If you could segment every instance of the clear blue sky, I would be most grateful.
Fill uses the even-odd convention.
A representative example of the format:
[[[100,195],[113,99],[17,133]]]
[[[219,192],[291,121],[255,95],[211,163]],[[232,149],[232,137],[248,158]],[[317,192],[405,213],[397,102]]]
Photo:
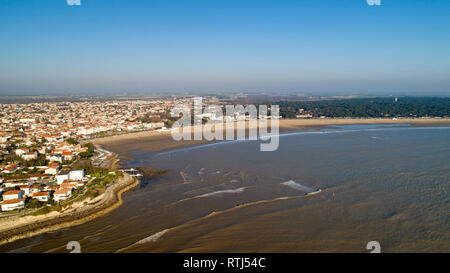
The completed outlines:
[[[450,94],[450,0],[381,0],[382,6],[368,6],[365,0],[185,0],[82,0],[81,6],[68,6],[65,0],[0,0],[0,95],[13,94],[124,92],[193,91],[205,92],[223,91],[259,91],[263,92],[294,91],[314,93],[359,93],[384,94],[395,93]]]

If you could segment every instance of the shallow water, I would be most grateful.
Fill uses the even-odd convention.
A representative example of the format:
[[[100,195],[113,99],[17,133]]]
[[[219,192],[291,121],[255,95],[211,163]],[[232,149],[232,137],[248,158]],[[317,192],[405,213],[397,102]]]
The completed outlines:
[[[128,166],[143,166],[171,170],[166,177],[146,183],[124,194],[124,204],[116,210],[102,217],[81,225],[17,241],[0,247],[0,251],[37,252],[49,251],[66,252],[65,245],[70,241],[79,241],[83,252],[172,252],[179,251],[202,252],[364,252],[368,241],[379,241],[383,252],[450,252],[450,145],[450,127],[418,127],[378,125],[349,125],[327,130],[283,133],[280,139],[280,148],[275,152],[259,152],[260,143],[256,141],[233,141],[180,149],[161,153],[131,152],[133,160],[127,162]],[[306,195],[319,189],[323,190],[313,195]]]

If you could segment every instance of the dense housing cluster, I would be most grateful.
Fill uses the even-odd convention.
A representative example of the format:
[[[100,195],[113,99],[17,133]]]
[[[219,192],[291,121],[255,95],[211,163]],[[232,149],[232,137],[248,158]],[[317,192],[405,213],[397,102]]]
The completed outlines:
[[[76,169],[72,168],[73,163],[80,159],[93,157],[94,147],[86,139],[108,135],[125,133],[134,131],[163,129],[170,116],[170,110],[174,105],[181,102],[171,99],[156,99],[152,100],[116,101],[102,102],[89,101],[83,102],[50,102],[19,104],[0,104],[0,207],[2,211],[7,211],[24,208],[28,202],[58,202],[70,198],[74,190],[84,187],[90,178],[83,169]]]

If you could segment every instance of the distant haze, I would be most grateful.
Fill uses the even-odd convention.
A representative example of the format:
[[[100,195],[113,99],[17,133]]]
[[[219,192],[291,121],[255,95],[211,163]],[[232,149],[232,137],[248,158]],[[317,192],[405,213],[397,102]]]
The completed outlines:
[[[82,0],[81,6],[68,6],[65,0],[43,1],[0,1],[0,95],[69,94],[188,92],[302,92],[313,94],[450,95],[450,1],[382,0],[382,6],[368,6],[365,0],[340,1],[330,0],[311,1],[265,0],[163,0],[143,1],[139,0],[107,1]]]

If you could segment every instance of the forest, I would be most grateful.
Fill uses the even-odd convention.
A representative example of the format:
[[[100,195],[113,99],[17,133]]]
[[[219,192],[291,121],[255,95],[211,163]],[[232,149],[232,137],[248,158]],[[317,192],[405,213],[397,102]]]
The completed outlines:
[[[280,109],[280,115],[284,118],[295,118],[299,115],[304,114],[310,114],[314,117],[325,117],[336,118],[341,117],[364,118],[379,118],[383,117],[387,118],[402,117],[450,117],[450,98],[432,97],[401,97],[397,98],[391,97],[384,97],[382,98],[362,98],[348,99],[330,100],[308,101],[284,101],[278,102]]]

